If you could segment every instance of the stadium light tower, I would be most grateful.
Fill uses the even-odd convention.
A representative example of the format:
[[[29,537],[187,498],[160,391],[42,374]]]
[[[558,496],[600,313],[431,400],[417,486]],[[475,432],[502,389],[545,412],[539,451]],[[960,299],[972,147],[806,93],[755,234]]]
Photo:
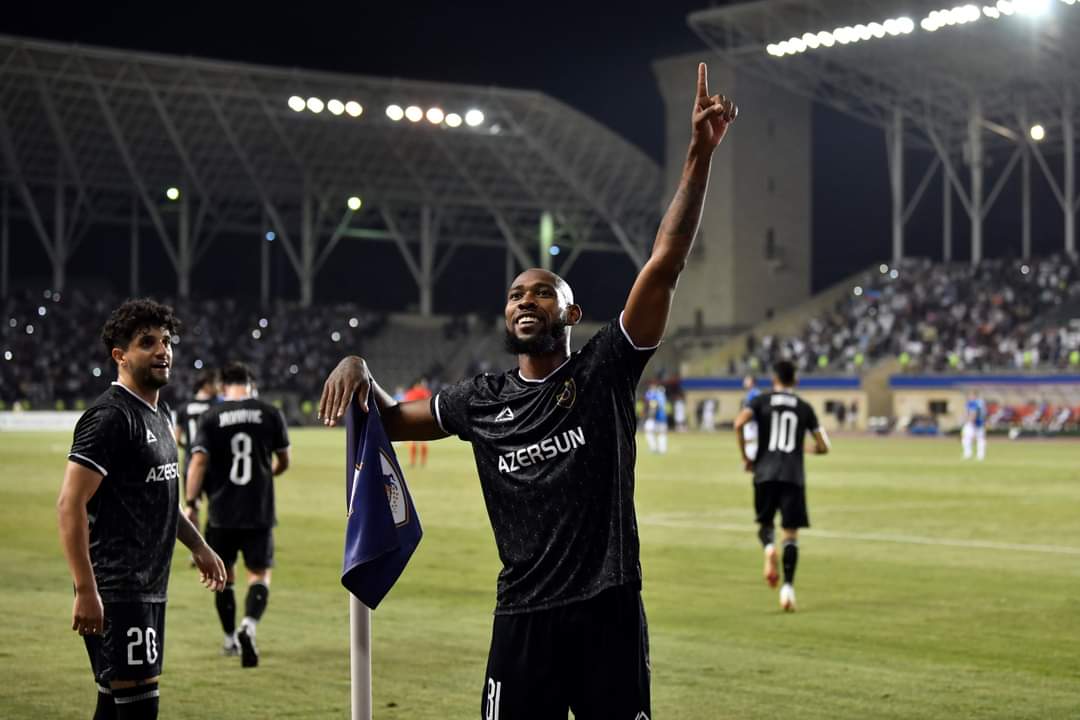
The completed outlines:
[[[356,196],[350,196],[347,201],[347,207],[352,211],[358,211],[362,205],[362,201],[360,197]]]
[[[389,119],[396,122],[401,120],[404,116],[404,111],[398,104],[391,104],[386,109],[386,114]]]
[[[166,189],[165,194],[168,200],[176,202],[175,201],[179,200],[181,194],[179,188],[172,186]]]
[[[1044,126],[1040,124],[1035,124],[1030,129],[1030,136],[1034,141],[1039,142],[1045,139],[1046,134]]]

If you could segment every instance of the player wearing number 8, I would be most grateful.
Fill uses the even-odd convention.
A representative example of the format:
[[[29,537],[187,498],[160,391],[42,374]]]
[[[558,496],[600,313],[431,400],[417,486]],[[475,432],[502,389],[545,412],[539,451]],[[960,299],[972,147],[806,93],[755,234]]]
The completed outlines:
[[[232,363],[223,368],[224,401],[204,412],[200,420],[187,476],[187,516],[197,525],[199,497],[204,490],[209,499],[207,541],[221,556],[227,569],[226,589],[216,597],[216,607],[225,637],[222,653],[228,655],[241,654],[243,667],[254,667],[259,663],[255,643],[255,629],[267,606],[273,555],[273,528],[276,524],[273,478],[286,470],[290,459],[287,429],[282,413],[271,405],[252,396],[252,374],[243,363]],[[241,552],[248,572],[248,586],[244,616],[240,628],[236,629],[235,563]]]
[[[816,454],[826,454],[829,450],[828,438],[812,407],[793,392],[796,381],[795,366],[785,359],[774,366],[773,391],[757,395],[737,416],[734,428],[745,469],[754,473],[755,508],[765,559],[764,576],[770,587],[776,587],[778,580],[774,519],[777,509],[781,514],[783,537],[782,555],[784,582],[780,592],[780,605],[786,611],[795,611],[794,577],[798,558],[798,528],[810,527],[805,496],[804,441],[807,431],[814,436]],[[743,428],[751,422],[757,422],[760,446],[755,460],[748,456]]]

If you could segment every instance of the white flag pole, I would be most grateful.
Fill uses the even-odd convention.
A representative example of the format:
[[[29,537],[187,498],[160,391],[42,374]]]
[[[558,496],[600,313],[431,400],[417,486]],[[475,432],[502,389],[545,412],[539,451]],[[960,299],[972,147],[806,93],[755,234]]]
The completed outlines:
[[[351,720],[372,720],[371,670],[371,610],[350,592],[350,649],[351,671]]]

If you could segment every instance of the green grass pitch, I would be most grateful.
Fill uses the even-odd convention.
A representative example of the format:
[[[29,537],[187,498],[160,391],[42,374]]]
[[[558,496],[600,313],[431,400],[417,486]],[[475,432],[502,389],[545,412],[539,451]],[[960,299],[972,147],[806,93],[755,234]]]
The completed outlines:
[[[669,455],[639,457],[637,501],[652,649],[654,718],[1078,718],[1080,710],[1080,443],[991,441],[985,464],[962,463],[958,441],[838,437],[833,455],[808,458],[809,506],[814,528],[802,535],[798,583],[799,613],[786,616],[761,578],[761,555],[752,524],[750,478],[736,466],[734,439],[721,435],[672,435]],[[255,670],[241,670],[238,659],[220,657],[220,633],[210,594],[199,586],[183,552],[177,551],[170,591],[161,707],[164,718],[347,718],[349,693],[347,597],[339,582],[344,516],[343,431],[314,429],[293,432],[294,466],[278,483],[277,561],[268,611],[258,631],[263,663]],[[432,444],[429,467],[405,471],[427,533],[409,568],[374,617],[374,706],[377,719],[473,718],[478,716],[498,564],[468,445],[452,439]],[[54,505],[70,437],[62,434],[0,434],[0,613],[5,627],[0,644],[0,718],[90,718],[95,692],[81,640],[70,630],[71,588],[57,536]]]

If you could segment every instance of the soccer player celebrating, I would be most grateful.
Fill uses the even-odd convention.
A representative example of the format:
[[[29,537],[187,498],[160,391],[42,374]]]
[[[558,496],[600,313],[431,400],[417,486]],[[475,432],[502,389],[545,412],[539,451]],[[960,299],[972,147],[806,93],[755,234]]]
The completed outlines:
[[[805,433],[810,432],[814,436],[816,454],[825,454],[830,450],[827,435],[820,426],[813,408],[794,393],[796,374],[794,365],[785,359],[774,366],[773,392],[758,394],[737,416],[734,427],[740,452],[746,469],[754,473],[754,499],[760,539],[764,549],[765,561],[764,576],[770,587],[776,587],[778,580],[774,520],[777,509],[781,514],[783,533],[783,561],[784,583],[780,591],[780,605],[786,611],[793,612],[796,608],[795,592],[793,587],[798,556],[798,529],[809,526],[805,495],[804,446]],[[757,422],[761,438],[768,440],[759,446],[756,459],[752,459],[747,452],[744,429],[751,422]]]
[[[985,428],[987,413],[985,402],[973,389],[968,395],[968,400],[966,404],[966,420],[961,431],[963,459],[967,460],[972,458],[972,448],[973,440],[976,444],[976,458],[980,461],[984,460],[986,449],[986,428]]]
[[[355,395],[365,410],[370,389],[392,440],[433,439],[456,435],[472,444],[483,493],[502,563],[481,713],[483,718],[566,718],[569,709],[578,717],[646,717],[651,715],[647,627],[642,603],[638,534],[634,507],[635,389],[646,364],[663,337],[677,280],[690,252],[705,198],[711,156],[738,112],[732,100],[708,93],[705,64],[700,64],[692,116],[692,135],[679,187],[657,233],[652,252],[633,284],[621,315],[599,330],[580,352],[570,354],[570,329],[583,317],[568,283],[550,271],[532,268],[518,275],[509,288],[504,309],[507,349],[517,357],[517,367],[503,374],[483,374],[444,389],[429,401],[396,404],[375,382],[363,358],[345,357],[326,380],[319,413],[329,425],[338,422]]]
[[[190,522],[179,514],[177,452],[169,409],[159,401],[159,389],[168,383],[172,360],[171,334],[179,327],[170,307],[144,299],[127,301],[113,311],[102,331],[102,341],[118,369],[118,380],[90,406],[77,423],[58,502],[58,519],[62,546],[76,587],[71,628],[83,636],[99,691],[94,719],[140,720],[158,717],[159,696],[158,681],[163,667],[166,595],[172,554],[177,537],[191,550],[205,586],[219,592],[225,583],[225,567]]]
[[[290,462],[289,442],[285,420],[277,408],[252,396],[252,374],[243,363],[231,363],[221,371],[225,399],[203,413],[192,451],[187,480],[187,517],[197,524],[199,499],[204,489],[209,499],[207,541],[221,556],[227,569],[226,587],[214,599],[225,637],[223,655],[240,654],[243,668],[258,665],[258,653],[255,643],[256,626],[267,606],[273,557],[273,528],[276,522],[273,478],[285,472]],[[241,551],[248,571],[248,588],[245,603],[245,613],[240,629],[236,630],[235,563]]]

